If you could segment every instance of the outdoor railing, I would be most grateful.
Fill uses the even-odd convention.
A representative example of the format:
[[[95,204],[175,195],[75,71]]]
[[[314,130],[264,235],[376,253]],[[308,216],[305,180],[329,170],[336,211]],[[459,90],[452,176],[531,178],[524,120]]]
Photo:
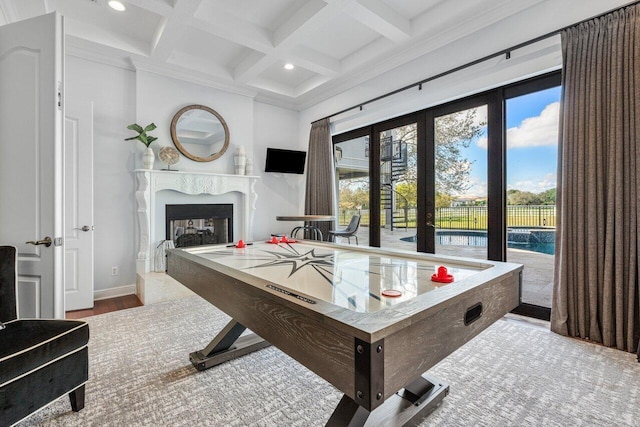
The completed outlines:
[[[456,207],[436,208],[435,215],[435,224],[437,228],[444,229],[487,230],[487,206],[458,206]],[[556,210],[554,205],[508,205],[507,210],[507,223],[509,227],[556,227]],[[339,224],[346,227],[353,214],[361,214],[361,226],[369,226],[369,209],[364,209],[341,209],[339,215]],[[394,212],[396,219],[393,227],[403,227],[416,228],[416,208],[408,208],[406,212],[406,221],[402,220],[398,221],[398,217],[405,218],[405,209],[399,209]],[[381,222],[386,224],[386,213],[384,210],[381,214]]]

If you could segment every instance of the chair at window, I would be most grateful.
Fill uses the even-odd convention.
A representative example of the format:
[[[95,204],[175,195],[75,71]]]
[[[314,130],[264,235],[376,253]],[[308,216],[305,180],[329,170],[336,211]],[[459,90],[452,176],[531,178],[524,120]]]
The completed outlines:
[[[357,215],[353,215],[348,226],[344,229],[340,230],[329,230],[329,240],[335,242],[337,237],[347,238],[349,245],[350,243],[350,238],[354,237],[356,241],[356,245],[358,245],[358,238],[356,234],[359,227],[361,216],[356,214]]]
[[[88,349],[89,329],[86,322],[67,320],[18,319],[17,268],[17,252],[14,246],[0,246],[0,417],[2,425],[12,425],[24,419],[41,408],[65,395],[69,395],[72,410],[76,412],[84,407],[85,384],[88,379]]]

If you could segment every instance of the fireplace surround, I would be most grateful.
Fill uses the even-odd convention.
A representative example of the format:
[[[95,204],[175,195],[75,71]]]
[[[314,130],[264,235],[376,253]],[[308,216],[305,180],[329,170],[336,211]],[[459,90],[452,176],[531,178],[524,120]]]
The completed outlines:
[[[223,196],[229,193],[238,195],[238,202],[233,204],[233,212],[229,227],[233,233],[226,238],[230,240],[243,239],[247,241],[253,240],[252,227],[257,198],[255,185],[259,177],[253,176],[191,172],[148,170],[135,170],[137,185],[135,194],[137,205],[139,249],[137,254],[136,267],[137,276],[136,281],[138,295],[143,304],[157,302],[169,299],[176,292],[181,293],[185,291],[176,291],[176,283],[180,288],[184,288],[165,274],[154,272],[154,256],[157,245],[167,238],[165,230],[165,204],[171,204],[172,192],[181,193],[180,201],[187,197],[190,204],[212,203],[211,196]],[[155,199],[161,199],[167,203],[162,204]],[[220,197],[221,203],[226,203],[224,197]],[[217,197],[213,197],[213,203],[217,203]],[[157,197],[158,192],[163,192],[161,197]],[[233,231],[234,227],[237,231],[237,236]]]

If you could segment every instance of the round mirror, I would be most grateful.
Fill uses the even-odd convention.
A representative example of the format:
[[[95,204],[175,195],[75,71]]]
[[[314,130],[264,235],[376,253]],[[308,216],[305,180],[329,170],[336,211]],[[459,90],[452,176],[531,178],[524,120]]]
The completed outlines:
[[[179,110],[175,115],[171,123],[171,135],[175,146],[182,154],[192,160],[200,162],[207,162],[212,161],[222,156],[229,146],[229,131],[226,122],[217,112],[210,108],[202,105],[190,105]]]

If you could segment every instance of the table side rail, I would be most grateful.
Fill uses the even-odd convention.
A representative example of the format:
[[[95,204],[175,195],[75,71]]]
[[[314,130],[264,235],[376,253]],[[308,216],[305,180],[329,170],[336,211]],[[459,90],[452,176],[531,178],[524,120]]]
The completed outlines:
[[[457,301],[443,309],[432,313],[430,317],[424,319],[385,338],[385,355],[384,370],[385,398],[391,395],[422,374],[466,343],[517,306],[520,298],[519,279],[519,271],[514,271],[511,276],[476,287],[457,297]]]
[[[274,297],[266,291],[204,266],[187,258],[169,255],[168,260],[168,274],[209,302],[266,340],[349,396],[354,398],[354,336],[331,328],[319,321],[304,314],[285,304],[278,303]]]

